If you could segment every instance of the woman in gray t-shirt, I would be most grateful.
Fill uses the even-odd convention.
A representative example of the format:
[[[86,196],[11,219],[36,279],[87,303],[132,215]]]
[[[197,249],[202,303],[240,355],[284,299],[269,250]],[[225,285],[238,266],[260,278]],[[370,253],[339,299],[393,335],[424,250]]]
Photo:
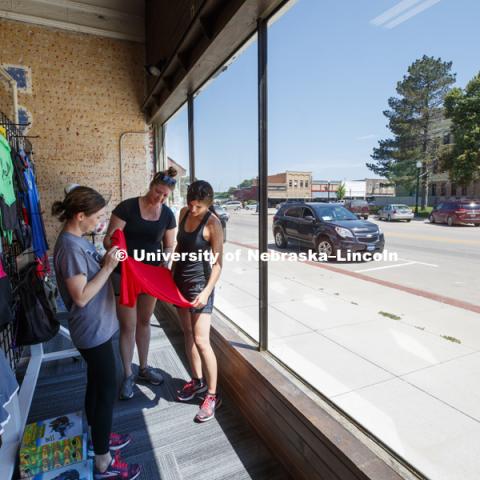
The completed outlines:
[[[102,260],[93,245],[83,238],[84,234],[92,231],[100,220],[104,216],[106,201],[99,193],[89,187],[77,186],[67,194],[64,200],[55,202],[52,207],[52,212],[64,225],[55,245],[54,252],[54,264],[58,288],[69,313],[69,327],[72,340],[87,364],[87,383],[85,401],[85,409],[91,437],[89,448],[95,455],[94,478],[98,479],[115,477],[130,480],[139,477],[140,467],[136,465],[128,465],[120,460],[119,455],[112,458],[110,450],[117,450],[127,445],[130,441],[129,435],[111,434],[113,409],[116,393],[116,383],[115,360],[112,343],[112,337],[118,329],[113,290],[109,278],[118,263],[116,248],[110,249]]]

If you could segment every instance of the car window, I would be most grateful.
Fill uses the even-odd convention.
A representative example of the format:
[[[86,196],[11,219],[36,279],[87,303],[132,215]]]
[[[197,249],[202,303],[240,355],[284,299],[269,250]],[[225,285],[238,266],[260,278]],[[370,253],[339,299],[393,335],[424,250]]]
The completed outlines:
[[[359,207],[368,206],[368,203],[366,201],[360,200],[355,200],[357,201],[352,201],[351,204],[352,206]]]
[[[287,209],[285,213],[286,216],[295,217],[297,218],[301,216],[302,214],[302,207],[292,207],[288,209]]]
[[[304,218],[310,216],[315,217],[314,213],[310,208],[306,207],[303,210],[303,216]]]
[[[325,206],[315,207],[317,214],[323,221],[342,220],[358,220],[356,216],[344,207],[340,205],[333,205],[329,206]]]

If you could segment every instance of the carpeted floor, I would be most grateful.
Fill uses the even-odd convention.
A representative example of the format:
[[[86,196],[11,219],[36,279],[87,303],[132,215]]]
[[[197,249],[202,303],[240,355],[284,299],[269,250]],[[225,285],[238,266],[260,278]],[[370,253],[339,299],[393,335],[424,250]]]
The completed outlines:
[[[198,408],[199,400],[184,404],[176,402],[173,394],[188,376],[183,348],[182,333],[174,329],[166,322],[152,321],[150,364],[163,372],[166,381],[161,386],[155,387],[147,385],[137,384],[134,398],[128,401],[117,401],[114,413],[114,431],[131,433],[134,441],[122,452],[128,462],[142,463],[143,467],[142,479],[154,480],[161,479],[209,480],[232,479],[287,479],[287,475],[236,409],[234,404],[226,397],[215,419],[205,424],[197,424],[193,420]],[[29,421],[39,420],[82,409],[86,377],[83,360],[70,359],[45,364],[41,371],[30,413]],[[66,340],[58,336],[44,348],[50,351],[71,347]],[[118,381],[121,377],[121,364],[118,356]]]

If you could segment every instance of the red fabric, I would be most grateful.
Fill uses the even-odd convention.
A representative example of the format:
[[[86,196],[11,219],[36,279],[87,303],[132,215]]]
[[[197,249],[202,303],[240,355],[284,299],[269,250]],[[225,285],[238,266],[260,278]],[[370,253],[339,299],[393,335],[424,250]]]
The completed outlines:
[[[148,265],[138,261],[131,257],[127,256],[125,260],[121,262],[120,304],[130,307],[135,306],[138,295],[142,293],[148,294],[168,303],[176,305],[183,308],[189,308],[193,305],[185,299],[178,289],[172,277],[171,271],[165,267]],[[112,234],[112,246],[115,246],[127,253],[127,247],[125,237],[122,230],[118,229]]]
[[[4,270],[1,257],[0,255],[0,279],[1,279],[7,276],[6,272]]]

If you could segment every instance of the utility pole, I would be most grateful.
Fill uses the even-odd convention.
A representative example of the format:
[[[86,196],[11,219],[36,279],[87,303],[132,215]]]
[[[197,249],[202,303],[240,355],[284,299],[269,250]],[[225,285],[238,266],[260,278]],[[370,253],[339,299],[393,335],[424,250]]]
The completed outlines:
[[[421,161],[417,161],[416,164],[417,172],[416,191],[415,213],[416,214],[418,214],[419,193],[420,170],[422,167],[422,163]]]

